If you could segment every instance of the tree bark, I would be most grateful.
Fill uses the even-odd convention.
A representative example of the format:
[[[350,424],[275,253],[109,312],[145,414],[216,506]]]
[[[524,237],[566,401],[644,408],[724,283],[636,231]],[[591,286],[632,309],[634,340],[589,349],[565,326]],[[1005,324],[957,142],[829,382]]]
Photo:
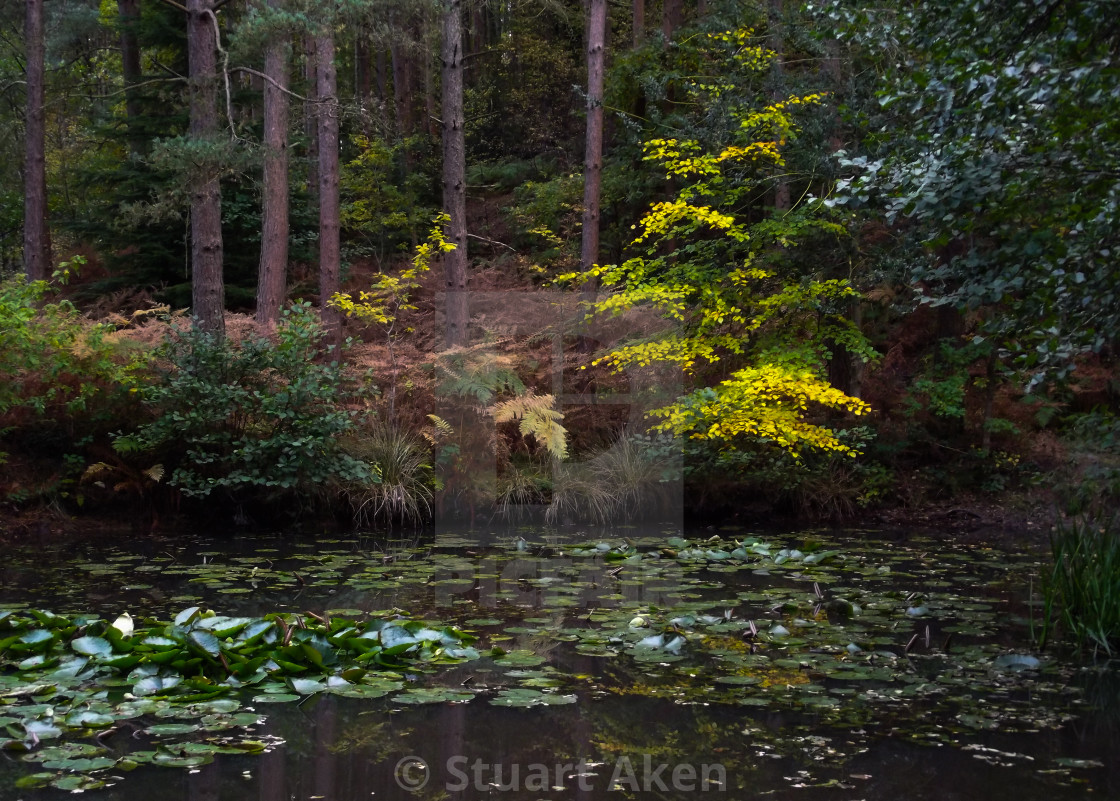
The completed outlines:
[[[415,129],[413,106],[412,60],[406,42],[411,36],[411,30],[397,20],[396,33],[391,43],[392,76],[393,82],[394,104],[398,135],[403,138],[411,136]]]
[[[120,38],[122,68],[125,90],[126,127],[131,155],[141,154],[143,147],[143,140],[136,129],[137,122],[142,113],[140,100],[134,86],[142,81],[141,54],[136,29],[140,19],[139,0],[117,0],[118,13],[121,31]]]
[[[633,46],[636,50],[645,42],[645,0],[632,0],[632,8]]]
[[[462,0],[446,0],[443,19],[442,62],[443,174],[443,195],[444,211],[449,217],[445,237],[456,248],[444,256],[446,286],[447,346],[465,345],[468,341],[469,312],[467,290],[466,172],[464,129],[462,40]]]
[[[219,180],[212,166],[204,164],[192,175],[190,188],[192,295],[192,313],[201,329],[219,336],[224,336],[223,244],[221,226],[221,201]],[[217,24],[210,0],[187,0],[188,28],[188,55],[190,82],[190,135],[196,142],[215,142],[218,129],[218,88],[216,70]]]
[[[271,331],[278,321],[286,293],[289,229],[288,123],[289,101],[284,89],[288,86],[289,43],[277,37],[269,41],[265,53],[264,71],[270,80],[266,81],[263,90],[264,103],[263,142],[264,146],[261,255],[259,264],[256,315],[258,323]],[[280,9],[282,0],[268,0],[269,9]]]
[[[329,304],[330,298],[340,290],[340,201],[339,178],[339,110],[337,96],[337,82],[333,33],[328,31],[318,34],[315,44],[317,68],[319,167],[319,250],[320,254],[319,275],[320,308],[326,344],[337,346],[341,343],[341,312]]]
[[[588,271],[598,262],[600,241],[600,204],[602,169],[603,127],[603,94],[607,17],[606,0],[591,0],[588,34],[588,54],[587,67],[588,77],[586,134],[584,180],[584,201],[581,254],[581,270]]]
[[[43,0],[27,0],[25,21],[27,102],[26,111],[24,180],[24,269],[29,280],[44,280],[50,276],[50,241],[47,220],[47,193],[45,159],[45,56]]]
[[[770,47],[774,53],[771,69],[774,86],[772,96],[775,102],[785,100],[784,48],[784,38],[782,30],[783,20],[783,0],[770,0],[770,10],[768,24],[769,29]],[[791,207],[791,193],[788,180],[783,174],[777,174],[774,194],[774,209],[779,212],[788,211]]]
[[[318,95],[316,40],[314,36],[305,36],[304,41],[305,60],[304,65],[304,78],[308,89],[307,93],[312,102],[305,103],[305,112],[304,123],[307,142],[307,183],[310,211],[315,212],[318,205],[320,177],[319,172],[319,106],[315,101]]]
[[[663,0],[662,7],[662,32],[667,44],[677,29],[679,29],[683,21],[683,5],[682,0]]]

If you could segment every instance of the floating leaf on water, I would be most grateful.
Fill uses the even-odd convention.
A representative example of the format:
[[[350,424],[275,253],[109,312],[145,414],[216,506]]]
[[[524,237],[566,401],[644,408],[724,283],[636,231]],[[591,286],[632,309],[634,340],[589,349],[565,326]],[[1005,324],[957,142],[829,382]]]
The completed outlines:
[[[1024,654],[1007,654],[997,657],[994,661],[995,667],[1011,670],[1031,670],[1039,668],[1041,664],[1040,660],[1032,655]]]
[[[84,636],[74,640],[70,644],[72,649],[78,653],[87,656],[107,657],[113,653],[113,649],[109,641],[103,638],[95,636]]]
[[[175,736],[192,733],[199,730],[199,726],[191,724],[156,724],[147,728],[146,732],[153,735],[162,737],[167,736]]]
[[[288,693],[269,693],[265,694],[257,695],[252,698],[252,703],[286,703],[300,700],[300,696]]]

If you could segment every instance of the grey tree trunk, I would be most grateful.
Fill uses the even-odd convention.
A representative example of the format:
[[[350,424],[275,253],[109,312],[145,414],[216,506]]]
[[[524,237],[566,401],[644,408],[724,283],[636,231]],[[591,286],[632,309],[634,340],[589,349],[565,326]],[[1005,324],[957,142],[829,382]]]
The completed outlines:
[[[600,205],[602,170],[603,126],[603,95],[607,15],[606,0],[591,0],[588,34],[587,69],[588,77],[586,135],[584,177],[584,201],[581,255],[581,269],[585,271],[590,269],[598,262],[600,241]]]
[[[316,39],[318,119],[319,167],[319,286],[321,317],[328,345],[339,345],[341,341],[341,315],[338,309],[329,305],[330,298],[340,290],[340,202],[339,179],[339,125],[335,52],[333,34],[328,31],[319,34]]]
[[[201,329],[223,337],[224,331],[223,244],[221,226],[221,201],[219,180],[212,166],[205,165],[197,169],[190,182],[192,298],[192,313]],[[187,0],[188,26],[188,55],[190,82],[190,135],[196,141],[215,142],[218,129],[218,88],[216,70],[217,24],[211,2],[207,0]]]
[[[142,79],[141,54],[136,31],[140,18],[139,0],[117,0],[118,12],[121,30],[120,38],[122,71],[125,87],[126,124],[130,151],[133,155],[138,155],[143,150],[143,141],[136,130],[137,121],[141,114],[140,100],[134,87]]]
[[[45,157],[45,57],[43,0],[27,0],[25,22],[27,102],[26,109],[24,179],[24,268],[28,280],[45,280],[50,274],[50,241],[47,220],[47,195]]]
[[[443,186],[444,211],[450,217],[445,237],[456,248],[444,256],[447,325],[446,342],[449,347],[467,344],[469,313],[467,290],[466,174],[464,130],[462,40],[462,0],[447,0],[443,18],[442,52]]]
[[[277,37],[266,46],[264,72],[271,80],[266,81],[263,90],[263,134],[264,146],[261,255],[259,263],[256,319],[268,331],[276,326],[286,294],[286,279],[289,239],[288,117],[289,103],[285,90],[288,84],[289,43]],[[282,0],[268,0],[269,9],[280,9]]]

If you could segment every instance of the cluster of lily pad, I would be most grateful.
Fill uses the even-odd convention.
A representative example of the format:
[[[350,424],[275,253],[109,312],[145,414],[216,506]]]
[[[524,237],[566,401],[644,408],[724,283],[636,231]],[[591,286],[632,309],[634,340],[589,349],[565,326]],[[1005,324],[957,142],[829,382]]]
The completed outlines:
[[[240,704],[294,701],[317,692],[372,699],[392,694],[392,704],[463,702],[482,696],[497,706],[534,707],[576,703],[576,681],[593,695],[636,694],[693,703],[802,709],[842,727],[895,717],[924,738],[930,729],[906,723],[906,703],[919,699],[940,732],[1058,726],[1070,717],[1069,667],[1022,651],[1024,638],[1008,636],[1009,621],[991,599],[952,591],[963,582],[972,587],[1011,575],[1010,565],[947,549],[925,551],[866,547],[857,552],[830,547],[826,538],[801,537],[796,547],[751,536],[728,538],[719,535],[695,539],[673,536],[605,539],[572,545],[529,544],[521,538],[484,549],[406,550],[374,558],[353,548],[302,555],[303,568],[209,556],[203,565],[178,564],[180,574],[218,591],[248,587],[255,595],[276,584],[354,593],[334,601],[364,606],[387,599],[427,614],[436,606],[451,607],[462,628],[430,624],[398,614],[365,615],[355,610],[233,618],[192,607],[166,621],[0,610],[0,744],[59,772],[26,778],[82,790],[73,770],[92,782],[134,764],[193,765],[229,748],[243,754],[268,745],[249,730],[261,716]],[[102,733],[131,720],[156,740],[156,748],[124,755],[78,749],[68,756],[39,741]],[[415,680],[435,666],[472,661],[469,680],[451,687]],[[567,654],[605,658],[602,670],[575,678],[562,667]],[[497,647],[480,651],[470,631],[482,629]],[[1048,701],[1025,707],[1019,700],[1025,692]],[[193,722],[150,723],[154,715]],[[208,726],[231,727],[237,734],[214,734]]]

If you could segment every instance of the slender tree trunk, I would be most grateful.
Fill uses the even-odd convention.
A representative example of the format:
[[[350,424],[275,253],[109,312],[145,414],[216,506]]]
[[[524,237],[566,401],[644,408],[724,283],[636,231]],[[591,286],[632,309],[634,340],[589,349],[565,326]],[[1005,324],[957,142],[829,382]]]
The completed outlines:
[[[369,34],[364,26],[358,26],[355,35],[355,95],[360,109],[364,112],[368,111],[372,94],[372,59]]]
[[[682,0],[663,0],[662,7],[662,32],[667,43],[683,22],[683,4]]]
[[[47,195],[45,157],[45,58],[43,0],[27,0],[25,21],[27,102],[26,113],[24,181],[24,269],[29,280],[45,280],[50,274],[50,243],[47,219]]]
[[[264,72],[271,80],[266,81],[263,89],[264,103],[264,147],[261,256],[259,265],[256,314],[258,323],[270,330],[277,324],[285,297],[289,231],[288,125],[289,100],[284,90],[288,85],[289,43],[277,37],[266,46]],[[282,0],[268,0],[269,9],[280,9]]]
[[[340,201],[339,178],[339,126],[334,39],[332,33],[326,32],[316,36],[316,51],[319,109],[319,205],[320,209],[319,242],[320,247],[319,284],[321,315],[328,345],[341,345],[341,313],[329,303],[330,298],[340,290]]]
[[[603,92],[607,17],[606,0],[591,0],[589,21],[587,70],[588,74],[586,134],[584,177],[584,201],[581,256],[581,269],[585,271],[590,269],[598,262],[600,238],[600,204],[602,169],[603,127]]]
[[[633,48],[638,48],[644,43],[645,37],[645,13],[646,11],[645,0],[632,0]]]
[[[384,103],[387,97],[387,72],[386,55],[384,49],[379,47],[376,54],[375,61],[375,78],[377,90],[377,96],[378,100]]]
[[[307,95],[313,102],[306,103],[304,121],[307,143],[307,184],[311,212],[317,211],[319,199],[319,124],[318,120],[319,106],[315,101],[318,97],[318,87],[316,41],[314,36],[305,36],[304,41],[305,60],[304,65],[304,77],[308,90]]]
[[[770,11],[768,24],[770,31],[770,47],[775,54],[771,67],[774,86],[772,97],[777,102],[785,99],[784,50],[784,38],[782,30],[783,20],[783,0],[770,0]],[[789,183],[785,176],[777,175],[774,197],[774,206],[776,211],[781,212],[788,211],[791,207],[791,195]]]
[[[221,226],[221,201],[219,180],[212,167],[206,165],[197,169],[190,186],[191,210],[192,313],[203,330],[224,336],[223,244]],[[190,81],[190,134],[193,139],[201,142],[215,142],[218,129],[216,57],[217,40],[216,19],[209,0],[187,0],[188,26],[188,54]]]
[[[414,134],[413,93],[411,59],[406,42],[411,36],[411,28],[398,21],[396,34],[391,43],[392,70],[395,114],[399,137],[406,138]]]
[[[446,340],[448,346],[465,345],[468,341],[469,313],[467,291],[466,180],[463,92],[462,38],[462,0],[446,0],[443,21],[442,54],[443,180],[444,211],[450,217],[445,238],[456,248],[444,256],[447,325]]]
[[[134,87],[142,80],[141,54],[136,29],[140,16],[139,0],[117,0],[117,5],[121,31],[120,38],[122,69],[122,75],[126,89],[125,94],[126,125],[130,151],[133,156],[140,154],[143,148],[143,141],[136,129],[138,119],[141,115],[140,100]]]

